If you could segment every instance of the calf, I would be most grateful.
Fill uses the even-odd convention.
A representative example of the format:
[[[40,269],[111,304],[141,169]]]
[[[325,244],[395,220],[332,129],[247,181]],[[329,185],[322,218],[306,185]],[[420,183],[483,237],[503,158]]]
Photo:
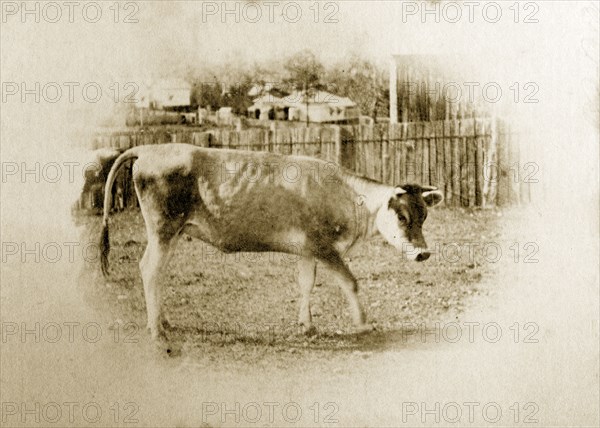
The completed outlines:
[[[148,243],[140,264],[146,302],[148,327],[153,338],[163,337],[165,321],[161,309],[160,275],[168,263],[178,238],[183,232],[209,243],[225,252],[256,252],[271,251],[293,253],[300,257],[298,265],[298,282],[301,292],[299,322],[306,332],[312,331],[309,297],[314,284],[317,259],[327,266],[337,277],[348,300],[353,321],[359,331],[370,330],[357,297],[357,282],[343,260],[343,255],[360,239],[380,232],[389,243],[413,260],[424,261],[430,256],[421,230],[429,207],[438,204],[444,197],[433,188],[416,185],[389,186],[348,172],[331,163],[307,157],[281,155],[272,153],[200,148],[182,143],[134,147],[122,154],[113,165],[106,184],[101,242],[101,263],[103,274],[108,275],[110,191],[118,169],[128,160],[137,159],[134,165],[134,184],[147,231]]]

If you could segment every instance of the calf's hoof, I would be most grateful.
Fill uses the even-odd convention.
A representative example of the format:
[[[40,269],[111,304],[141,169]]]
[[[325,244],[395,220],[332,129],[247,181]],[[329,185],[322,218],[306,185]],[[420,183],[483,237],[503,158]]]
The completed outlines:
[[[307,336],[313,336],[317,334],[317,330],[315,326],[311,324],[312,325],[302,325],[302,333]]]
[[[150,336],[151,340],[155,342],[164,341],[167,339],[165,330],[162,324],[157,325],[159,326],[151,326],[153,327],[147,326],[146,329]]]
[[[373,325],[368,323],[366,323],[355,327],[355,333],[360,335],[361,334],[366,334],[375,331],[375,329]]]

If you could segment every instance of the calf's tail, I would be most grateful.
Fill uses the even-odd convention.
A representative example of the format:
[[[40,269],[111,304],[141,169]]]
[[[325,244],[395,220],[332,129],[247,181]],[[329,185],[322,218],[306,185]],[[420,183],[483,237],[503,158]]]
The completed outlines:
[[[118,171],[125,162],[139,157],[139,147],[134,147],[121,154],[115,161],[108,175],[107,180],[105,185],[104,196],[103,210],[102,229],[100,239],[100,253],[101,269],[104,276],[108,276],[109,261],[108,258],[110,251],[109,229],[109,225],[108,221],[112,202],[112,188]]]

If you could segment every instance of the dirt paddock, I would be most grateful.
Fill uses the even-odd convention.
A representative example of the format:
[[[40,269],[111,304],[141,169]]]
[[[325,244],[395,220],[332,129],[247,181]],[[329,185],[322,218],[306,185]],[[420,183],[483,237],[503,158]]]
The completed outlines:
[[[59,263],[21,263],[19,257],[10,257],[3,270],[2,321],[18,330],[0,348],[5,401],[16,403],[64,403],[93,404],[103,411],[97,426],[432,426],[437,415],[426,416],[421,411],[458,402],[462,407],[461,425],[494,426],[480,410],[489,402],[502,408],[501,426],[514,426],[514,403],[543,426],[593,420],[597,397],[597,362],[590,358],[572,365],[572,354],[597,355],[597,339],[588,328],[596,300],[588,298],[573,311],[573,299],[597,293],[585,272],[570,275],[569,288],[556,281],[560,266],[548,249],[558,234],[542,224],[532,227],[540,211],[462,210],[432,209],[423,230],[431,248],[447,249],[423,263],[407,262],[379,238],[358,245],[348,261],[359,282],[359,297],[377,331],[354,336],[344,297],[325,269],[320,269],[311,301],[318,334],[310,338],[298,333],[296,321],[299,292],[294,281],[295,263],[281,255],[224,255],[196,240],[181,239],[165,278],[164,308],[172,326],[166,331],[175,355],[161,354],[154,348],[143,328],[146,315],[138,264],[146,242],[142,218],[135,210],[113,215],[111,225],[111,277],[103,279],[91,245],[86,264],[63,257]],[[7,238],[35,235],[41,242],[72,242],[78,239],[71,225],[59,216],[45,228],[11,227]],[[88,215],[78,221],[87,238],[79,238],[78,250],[97,242],[100,217]],[[491,264],[497,253],[474,251],[472,260],[468,248],[474,244],[495,243],[502,252],[501,260]],[[482,334],[482,323],[494,324],[502,329],[500,340]],[[13,426],[31,426],[34,416],[6,416]],[[472,421],[462,403],[480,403]],[[79,413],[71,425],[90,426],[89,420]],[[557,380],[546,375],[561,366],[562,378]],[[536,254],[524,247],[533,241],[540,247]],[[469,340],[469,327],[478,322],[474,340]],[[451,325],[459,325],[463,337],[455,342],[456,329]],[[77,325],[72,341],[66,324]],[[408,415],[406,406],[418,406],[418,413]],[[35,341],[34,325],[40,325],[40,341]],[[277,403],[276,414],[270,418],[270,403]],[[257,421],[253,412],[258,406],[263,416]],[[63,425],[67,425],[67,409],[63,406]],[[282,415],[282,408],[301,412]],[[53,340],[57,327],[63,338]]]
[[[182,236],[163,280],[163,308],[171,325],[167,331],[169,343],[187,357],[220,361],[238,360],[259,362],[264,355],[303,354],[307,357],[317,357],[338,352],[368,352],[405,347],[419,338],[415,331],[446,322],[459,321],[464,310],[471,300],[494,291],[480,285],[483,278],[494,273],[495,250],[483,248],[482,244],[499,245],[498,217],[502,214],[496,210],[470,210],[441,208],[432,210],[424,228],[426,238],[434,253],[428,261],[421,263],[408,261],[379,236],[358,244],[346,258],[359,283],[359,298],[377,331],[366,335],[354,335],[344,295],[324,267],[318,266],[316,284],[311,299],[313,318],[318,334],[310,337],[300,334],[297,318],[299,292],[295,278],[296,256],[282,253],[246,253],[224,254],[202,241]],[[129,335],[145,337],[145,306],[138,264],[147,242],[142,215],[136,209],[111,215],[111,273],[108,279],[102,277],[95,257],[90,256],[80,283],[88,302],[127,328]],[[96,242],[101,217],[87,216],[79,219],[89,242]]]

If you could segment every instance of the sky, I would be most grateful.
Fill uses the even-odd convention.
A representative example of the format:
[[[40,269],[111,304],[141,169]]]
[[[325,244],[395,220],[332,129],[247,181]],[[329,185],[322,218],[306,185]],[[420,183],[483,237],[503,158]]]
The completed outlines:
[[[47,22],[53,11],[42,9],[40,23],[18,11],[10,14],[3,8],[3,27],[0,32],[2,81],[24,86],[55,84],[63,89],[58,102],[31,102],[31,96],[22,102],[21,91],[15,95],[7,95],[3,107],[3,133],[12,141],[53,132],[56,139],[64,140],[65,129],[73,128],[85,131],[114,108],[116,99],[121,101],[128,93],[126,84],[161,77],[183,77],[187,72],[220,63],[275,62],[302,49],[311,49],[326,64],[340,61],[353,53],[361,54],[387,67],[392,54],[421,54],[444,55],[447,70],[466,96],[469,82],[477,85],[475,95],[481,97],[483,87],[491,85],[500,88],[502,96],[493,105],[499,115],[512,116],[514,127],[529,131],[539,129],[542,122],[551,127],[557,119],[583,121],[582,126],[569,126],[569,133],[588,130],[595,118],[590,108],[597,79],[598,26],[593,16],[597,9],[593,2],[551,2],[519,4],[518,15],[512,2],[500,2],[501,12],[481,4],[471,9],[463,8],[458,19],[455,1],[438,4],[438,16],[427,12],[425,3],[373,1],[313,2],[157,2],[122,2],[117,15],[111,3],[102,3],[101,18],[95,23],[89,23],[91,12],[74,9],[72,24],[65,8],[58,23]],[[82,88],[89,82],[99,85],[103,95],[98,103],[84,99]],[[73,102],[67,96],[66,82],[78,83]],[[3,142],[3,150],[21,149],[22,145]],[[26,127],[32,123],[48,132],[42,134]]]
[[[113,22],[115,12],[105,7],[100,21],[91,25],[74,12],[74,23],[67,23],[66,10],[58,24],[43,22],[37,24],[27,17],[24,24],[19,14],[6,16],[2,36],[4,49],[3,61],[5,77],[10,77],[12,70],[19,76],[38,76],[42,70],[47,78],[89,78],[136,79],[177,74],[188,68],[228,61],[246,62],[276,60],[303,49],[313,50],[325,64],[341,60],[351,53],[358,53],[386,65],[391,54],[438,54],[456,56],[456,62],[447,64],[450,70],[464,69],[476,77],[485,76],[497,79],[535,76],[550,57],[566,54],[560,45],[569,43],[572,36],[581,39],[589,24],[582,9],[588,2],[548,2],[538,10],[521,10],[517,19],[509,2],[500,3],[503,8],[498,22],[492,24],[493,12],[481,6],[463,10],[457,23],[451,2],[441,2],[438,15],[423,15],[426,6],[413,2],[376,2],[345,1],[341,2],[259,2],[250,7],[247,2],[203,2],[138,2],[136,8],[121,10],[117,23]],[[20,55],[12,55],[5,47],[20,45]],[[522,23],[529,15],[539,23]],[[259,11],[259,22],[251,22]],[[225,7],[237,12],[226,14]],[[137,22],[123,22],[128,18]]]

